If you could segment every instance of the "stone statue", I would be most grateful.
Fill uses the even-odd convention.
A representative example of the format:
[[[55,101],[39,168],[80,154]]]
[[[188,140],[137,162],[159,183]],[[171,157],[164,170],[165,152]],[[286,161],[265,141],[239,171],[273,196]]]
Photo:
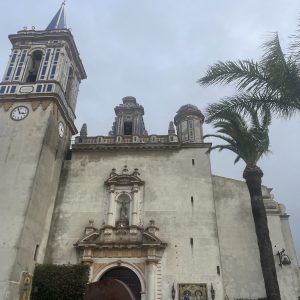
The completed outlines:
[[[28,272],[23,272],[21,282],[20,295],[19,299],[22,300],[29,300],[30,298],[31,289],[32,283],[32,275]]]
[[[121,205],[120,214],[120,220],[128,219],[128,211],[127,204],[124,200]]]

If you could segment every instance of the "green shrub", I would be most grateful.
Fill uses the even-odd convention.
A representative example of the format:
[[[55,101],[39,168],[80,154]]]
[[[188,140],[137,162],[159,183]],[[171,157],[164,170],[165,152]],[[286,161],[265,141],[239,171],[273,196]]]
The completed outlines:
[[[31,295],[31,300],[83,300],[89,276],[89,267],[85,265],[37,265],[34,273],[32,290]]]

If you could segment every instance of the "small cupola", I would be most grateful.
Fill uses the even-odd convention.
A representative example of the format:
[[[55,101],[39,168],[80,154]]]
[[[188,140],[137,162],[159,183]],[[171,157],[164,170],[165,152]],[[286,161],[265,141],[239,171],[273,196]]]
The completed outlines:
[[[174,122],[176,126],[177,130],[177,134],[180,142],[185,143],[203,143],[203,132],[202,127],[204,120],[204,116],[200,110],[194,105],[190,104],[186,104],[181,107],[177,112],[174,118]]]

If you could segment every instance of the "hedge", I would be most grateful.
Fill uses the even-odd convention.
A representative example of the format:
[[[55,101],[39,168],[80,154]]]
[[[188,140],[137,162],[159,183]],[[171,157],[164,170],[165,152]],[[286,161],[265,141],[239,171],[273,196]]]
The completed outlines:
[[[85,265],[69,265],[37,265],[35,269],[34,273],[31,296],[31,300],[83,300],[89,276],[89,267]]]

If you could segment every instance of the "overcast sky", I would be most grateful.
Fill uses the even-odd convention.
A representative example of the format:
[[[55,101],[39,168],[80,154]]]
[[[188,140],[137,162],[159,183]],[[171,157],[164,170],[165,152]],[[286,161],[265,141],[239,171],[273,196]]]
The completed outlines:
[[[87,122],[89,135],[106,135],[110,129],[114,118],[113,108],[121,102],[121,98],[128,95],[135,96],[145,109],[145,125],[149,133],[167,134],[168,125],[181,105],[188,103],[196,104],[202,111],[210,103],[234,92],[231,87],[214,87],[204,88],[195,83],[202,76],[209,65],[221,61],[251,58],[258,59],[261,54],[261,45],[271,32],[278,31],[284,48],[288,45],[290,35],[295,32],[300,11],[300,0],[215,0],[209,1],[197,0],[69,0],[66,7],[68,25],[71,29],[89,78],[82,82],[78,102],[76,123],[79,130],[83,122]],[[259,163],[264,172],[263,183],[274,188],[275,199],[285,205],[289,214],[293,234],[299,257],[300,251],[300,203],[299,199],[300,189],[300,136],[299,132],[300,114],[288,121],[274,120],[271,129],[271,154]],[[60,6],[61,0],[14,0],[8,1],[0,0],[0,74],[4,73],[11,47],[6,35],[14,33],[26,26],[44,30]],[[228,152],[221,153],[217,152],[211,155],[213,174],[241,179],[244,163],[233,164],[234,156]],[[208,125],[203,128],[205,133],[214,132]]]

